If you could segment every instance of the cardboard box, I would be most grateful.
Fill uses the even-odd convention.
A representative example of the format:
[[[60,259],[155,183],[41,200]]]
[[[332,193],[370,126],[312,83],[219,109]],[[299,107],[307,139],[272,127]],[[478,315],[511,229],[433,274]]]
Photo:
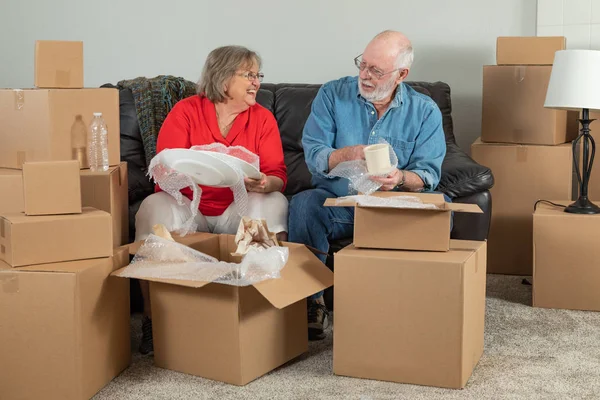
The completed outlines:
[[[84,67],[83,54],[83,42],[79,41],[43,41],[37,40],[35,46],[35,52],[34,83],[36,87],[43,88],[83,88],[84,81],[83,76]]]
[[[333,369],[335,374],[369,379],[452,388],[464,388],[483,352],[486,278],[486,242],[452,241],[450,251],[442,253],[358,249],[352,245],[335,254],[334,296],[335,310]]]
[[[7,213],[23,212],[24,210],[23,185],[22,172],[18,170],[0,169],[0,216]]]
[[[471,155],[474,160],[492,170],[495,182],[494,187],[490,190],[493,200],[491,225],[488,240],[488,272],[493,273],[519,275],[531,275],[533,262],[532,258],[533,250],[532,238],[533,222],[532,218],[535,202],[540,199],[570,198],[572,193],[572,148],[570,144],[555,146],[542,146],[483,143],[478,139],[471,145]]]
[[[113,242],[113,247],[117,247],[127,243],[129,239],[128,187],[127,168],[127,162],[121,162],[118,166],[109,168],[107,172],[93,172],[90,170],[81,170],[80,174],[81,178],[81,191],[82,201],[84,206],[91,207],[108,212],[112,216]]]
[[[47,215],[81,213],[82,209],[79,162],[75,160],[67,161],[39,162],[25,163],[23,167],[24,205],[26,215]]]
[[[600,229],[600,215],[585,215],[566,213],[562,207],[556,207],[543,203],[539,203],[533,217],[534,266],[533,275],[533,306],[537,307],[582,310],[600,311],[600,248],[598,244],[597,233]],[[551,200],[555,203],[565,205],[572,204],[571,200]]]
[[[554,60],[555,52],[566,49],[566,38],[562,36],[548,37],[497,37],[497,52],[496,57],[498,65],[552,65]]]
[[[578,135],[576,123],[577,113],[544,108],[544,104],[552,67],[548,66],[483,66],[482,131],[481,141],[486,142],[493,142],[527,144],[556,145],[572,141]]]
[[[114,166],[120,162],[119,96],[116,88],[95,88],[93,89],[0,89],[0,163],[0,167],[21,169],[24,162],[79,160],[83,168],[89,168],[86,155],[88,128],[94,112],[102,112],[108,131],[109,165]]]
[[[81,400],[90,398],[128,366],[131,358],[130,333],[129,286],[127,281],[109,276],[112,271],[127,264],[129,259],[126,249],[113,257],[34,266],[12,269],[0,261],[0,352],[2,359],[0,366],[0,391],[2,399],[40,399]]]
[[[88,207],[84,207],[81,214],[56,215],[48,216],[27,216],[21,213],[13,214],[7,214],[0,218],[0,259],[14,267],[112,256],[112,234],[111,217],[108,213]]]
[[[419,199],[424,203],[433,204],[438,208],[434,209],[396,208],[389,206],[358,205],[352,198],[346,200],[333,198],[327,199],[324,205],[331,207],[355,207],[353,243],[358,248],[369,248],[411,250],[448,251],[450,244],[450,227],[452,211],[459,212],[483,213],[476,204],[446,203],[442,194],[418,193],[376,192],[372,196],[383,198],[388,198],[402,196],[413,196]]]
[[[281,278],[264,281],[251,286],[242,287],[213,283],[167,279],[149,279],[153,322],[154,360],[155,366],[237,385],[244,385],[308,351],[306,297],[333,285],[333,273],[303,245],[286,243],[290,251],[287,265],[281,270]],[[195,242],[186,237],[187,243],[195,249],[224,261],[240,262],[229,255],[236,249],[233,235],[199,234]]]

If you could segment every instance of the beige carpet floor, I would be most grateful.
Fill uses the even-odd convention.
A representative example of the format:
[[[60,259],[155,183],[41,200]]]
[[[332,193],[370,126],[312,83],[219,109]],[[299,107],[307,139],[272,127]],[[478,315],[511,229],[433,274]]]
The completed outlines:
[[[332,334],[324,341],[310,343],[309,353],[243,387],[229,385],[154,367],[152,358],[134,354],[132,365],[95,396],[93,400],[126,399],[354,399],[361,400],[384,399],[600,399],[600,313],[531,308],[531,286],[521,284],[522,277],[488,275],[485,341],[485,352],[464,390],[453,390],[342,377],[332,375]],[[137,349],[141,322],[139,316],[133,318],[133,348]]]

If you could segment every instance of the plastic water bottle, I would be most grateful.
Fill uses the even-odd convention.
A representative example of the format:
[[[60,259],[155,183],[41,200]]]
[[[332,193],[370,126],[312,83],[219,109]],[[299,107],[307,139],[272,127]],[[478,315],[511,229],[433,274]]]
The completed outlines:
[[[82,115],[77,115],[73,124],[71,128],[71,136],[72,158],[74,160],[78,160],[81,168],[87,168],[88,164],[87,159],[88,133],[88,129],[83,120]]]
[[[107,171],[109,167],[108,154],[108,134],[106,125],[101,112],[96,112],[92,114],[94,116],[90,125],[90,133],[88,149],[88,159],[91,171]]]

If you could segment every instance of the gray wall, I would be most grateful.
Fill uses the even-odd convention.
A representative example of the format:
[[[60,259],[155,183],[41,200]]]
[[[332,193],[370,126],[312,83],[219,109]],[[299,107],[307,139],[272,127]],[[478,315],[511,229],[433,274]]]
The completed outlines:
[[[385,29],[401,30],[409,36],[415,49],[415,62],[408,80],[446,81],[453,90],[455,129],[459,145],[466,150],[479,135],[481,123],[481,97],[482,65],[495,63],[495,40],[498,35],[536,35],[536,0],[411,0],[339,1],[231,0],[215,1],[193,0],[95,0],[2,0],[0,4],[0,14],[3,20],[0,26],[0,87],[15,88],[33,86],[33,53],[35,40],[84,40],[85,86],[90,87],[139,76],[152,77],[163,73],[197,80],[204,60],[209,51],[218,46],[228,44],[246,45],[258,51],[263,58],[266,82],[320,83],[342,76],[356,73],[352,60],[376,33]]]

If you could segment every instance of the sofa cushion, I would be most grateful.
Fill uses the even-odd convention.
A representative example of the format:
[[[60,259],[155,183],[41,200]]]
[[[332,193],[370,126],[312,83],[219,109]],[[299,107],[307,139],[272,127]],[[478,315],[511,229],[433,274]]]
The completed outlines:
[[[429,96],[434,100],[440,109],[443,119],[443,127],[447,143],[448,142],[455,143],[455,137],[453,131],[452,109],[451,102],[451,90],[449,85],[443,82],[406,82],[416,90],[423,89],[427,91]]]
[[[281,87],[276,89],[275,98],[276,96],[274,115],[278,122],[283,145],[285,162],[287,167],[288,181],[285,194],[294,194],[312,187],[311,182],[311,175],[305,162],[302,141],[302,132],[306,121],[311,111],[311,104],[317,93],[320,85],[312,85],[301,87]]]

